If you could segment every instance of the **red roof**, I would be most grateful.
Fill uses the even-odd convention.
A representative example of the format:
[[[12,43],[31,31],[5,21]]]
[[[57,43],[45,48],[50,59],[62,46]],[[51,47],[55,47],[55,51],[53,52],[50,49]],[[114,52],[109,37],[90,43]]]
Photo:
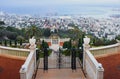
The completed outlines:
[[[60,44],[59,42],[60,46],[64,46],[63,45],[64,42],[60,42]]]
[[[47,42],[49,46],[51,46],[51,42]]]

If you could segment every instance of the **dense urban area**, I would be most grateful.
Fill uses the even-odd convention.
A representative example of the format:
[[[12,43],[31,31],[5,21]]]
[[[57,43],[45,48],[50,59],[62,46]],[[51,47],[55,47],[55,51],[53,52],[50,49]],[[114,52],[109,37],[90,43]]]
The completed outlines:
[[[81,37],[83,33],[84,34],[87,34],[92,40],[91,44],[98,45],[104,45],[116,43],[116,39],[120,39],[120,31],[117,29],[120,29],[120,18],[113,17],[103,18],[84,17],[80,16],[60,16],[48,16],[44,17],[36,16],[25,15],[9,14],[1,11],[0,14],[0,36],[1,41],[3,39],[27,39],[32,35],[36,35],[40,37],[49,37],[51,33],[57,33],[60,37],[65,38],[71,38],[75,39]],[[98,42],[98,40],[100,44],[94,44]]]

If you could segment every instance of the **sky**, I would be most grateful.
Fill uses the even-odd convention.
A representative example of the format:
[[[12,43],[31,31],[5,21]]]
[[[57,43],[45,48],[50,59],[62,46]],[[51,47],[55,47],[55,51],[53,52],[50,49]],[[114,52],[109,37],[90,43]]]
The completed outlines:
[[[120,4],[120,0],[0,0],[0,6],[7,6],[11,7],[9,6],[13,7],[12,6],[17,7],[21,7],[25,6],[23,7],[27,6],[25,7],[30,6],[37,6],[52,5],[67,5],[71,4],[69,5],[76,4],[87,4],[85,5],[90,4],[92,5],[97,4],[114,4],[112,5],[116,4]]]
[[[27,13],[25,12],[30,13],[35,13],[36,11],[36,14],[39,9],[41,13],[42,12],[46,13],[45,12],[47,13],[48,12],[50,11],[50,12],[58,10],[60,11],[61,9],[66,8],[66,10],[71,8],[67,8],[69,7],[73,8],[73,6],[76,10],[77,7],[86,6],[95,6],[93,7],[98,6],[109,6],[113,7],[116,6],[120,6],[120,0],[0,0],[0,10],[2,10],[15,13]],[[65,9],[64,10],[65,12]]]

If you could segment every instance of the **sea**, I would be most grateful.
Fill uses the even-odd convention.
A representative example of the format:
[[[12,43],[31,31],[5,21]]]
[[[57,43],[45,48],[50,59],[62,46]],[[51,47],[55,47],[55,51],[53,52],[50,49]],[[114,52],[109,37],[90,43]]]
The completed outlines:
[[[63,5],[65,6],[61,6],[53,7],[55,6],[48,7],[42,6],[44,7],[11,7],[13,8],[9,7],[4,7],[0,8],[1,10],[6,12],[9,13],[13,13],[23,15],[34,15],[38,16],[36,15],[43,16],[54,16],[67,15],[65,16],[70,15],[78,15],[82,16],[89,17],[89,16],[98,18],[105,17],[103,18],[108,17],[114,15],[120,15],[120,6],[111,6],[113,7],[109,6],[77,6],[79,5],[75,6],[67,6]]]

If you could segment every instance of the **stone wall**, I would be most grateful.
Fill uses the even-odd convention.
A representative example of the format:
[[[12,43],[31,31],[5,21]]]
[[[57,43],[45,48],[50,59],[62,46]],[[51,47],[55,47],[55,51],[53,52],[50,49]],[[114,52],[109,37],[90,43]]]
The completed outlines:
[[[2,46],[0,46],[0,54],[4,55],[8,55],[22,57],[27,57],[30,51],[31,50],[26,49],[14,48]]]
[[[108,54],[112,54],[119,53],[120,51],[120,43],[117,43],[117,44],[106,46],[93,48],[90,48],[91,53],[95,56],[97,57],[100,56]]]
[[[85,65],[84,70],[86,74],[87,79],[103,79],[104,73],[104,69],[101,64],[97,62],[97,61],[91,53],[90,51],[86,51],[85,61],[84,59]]]

